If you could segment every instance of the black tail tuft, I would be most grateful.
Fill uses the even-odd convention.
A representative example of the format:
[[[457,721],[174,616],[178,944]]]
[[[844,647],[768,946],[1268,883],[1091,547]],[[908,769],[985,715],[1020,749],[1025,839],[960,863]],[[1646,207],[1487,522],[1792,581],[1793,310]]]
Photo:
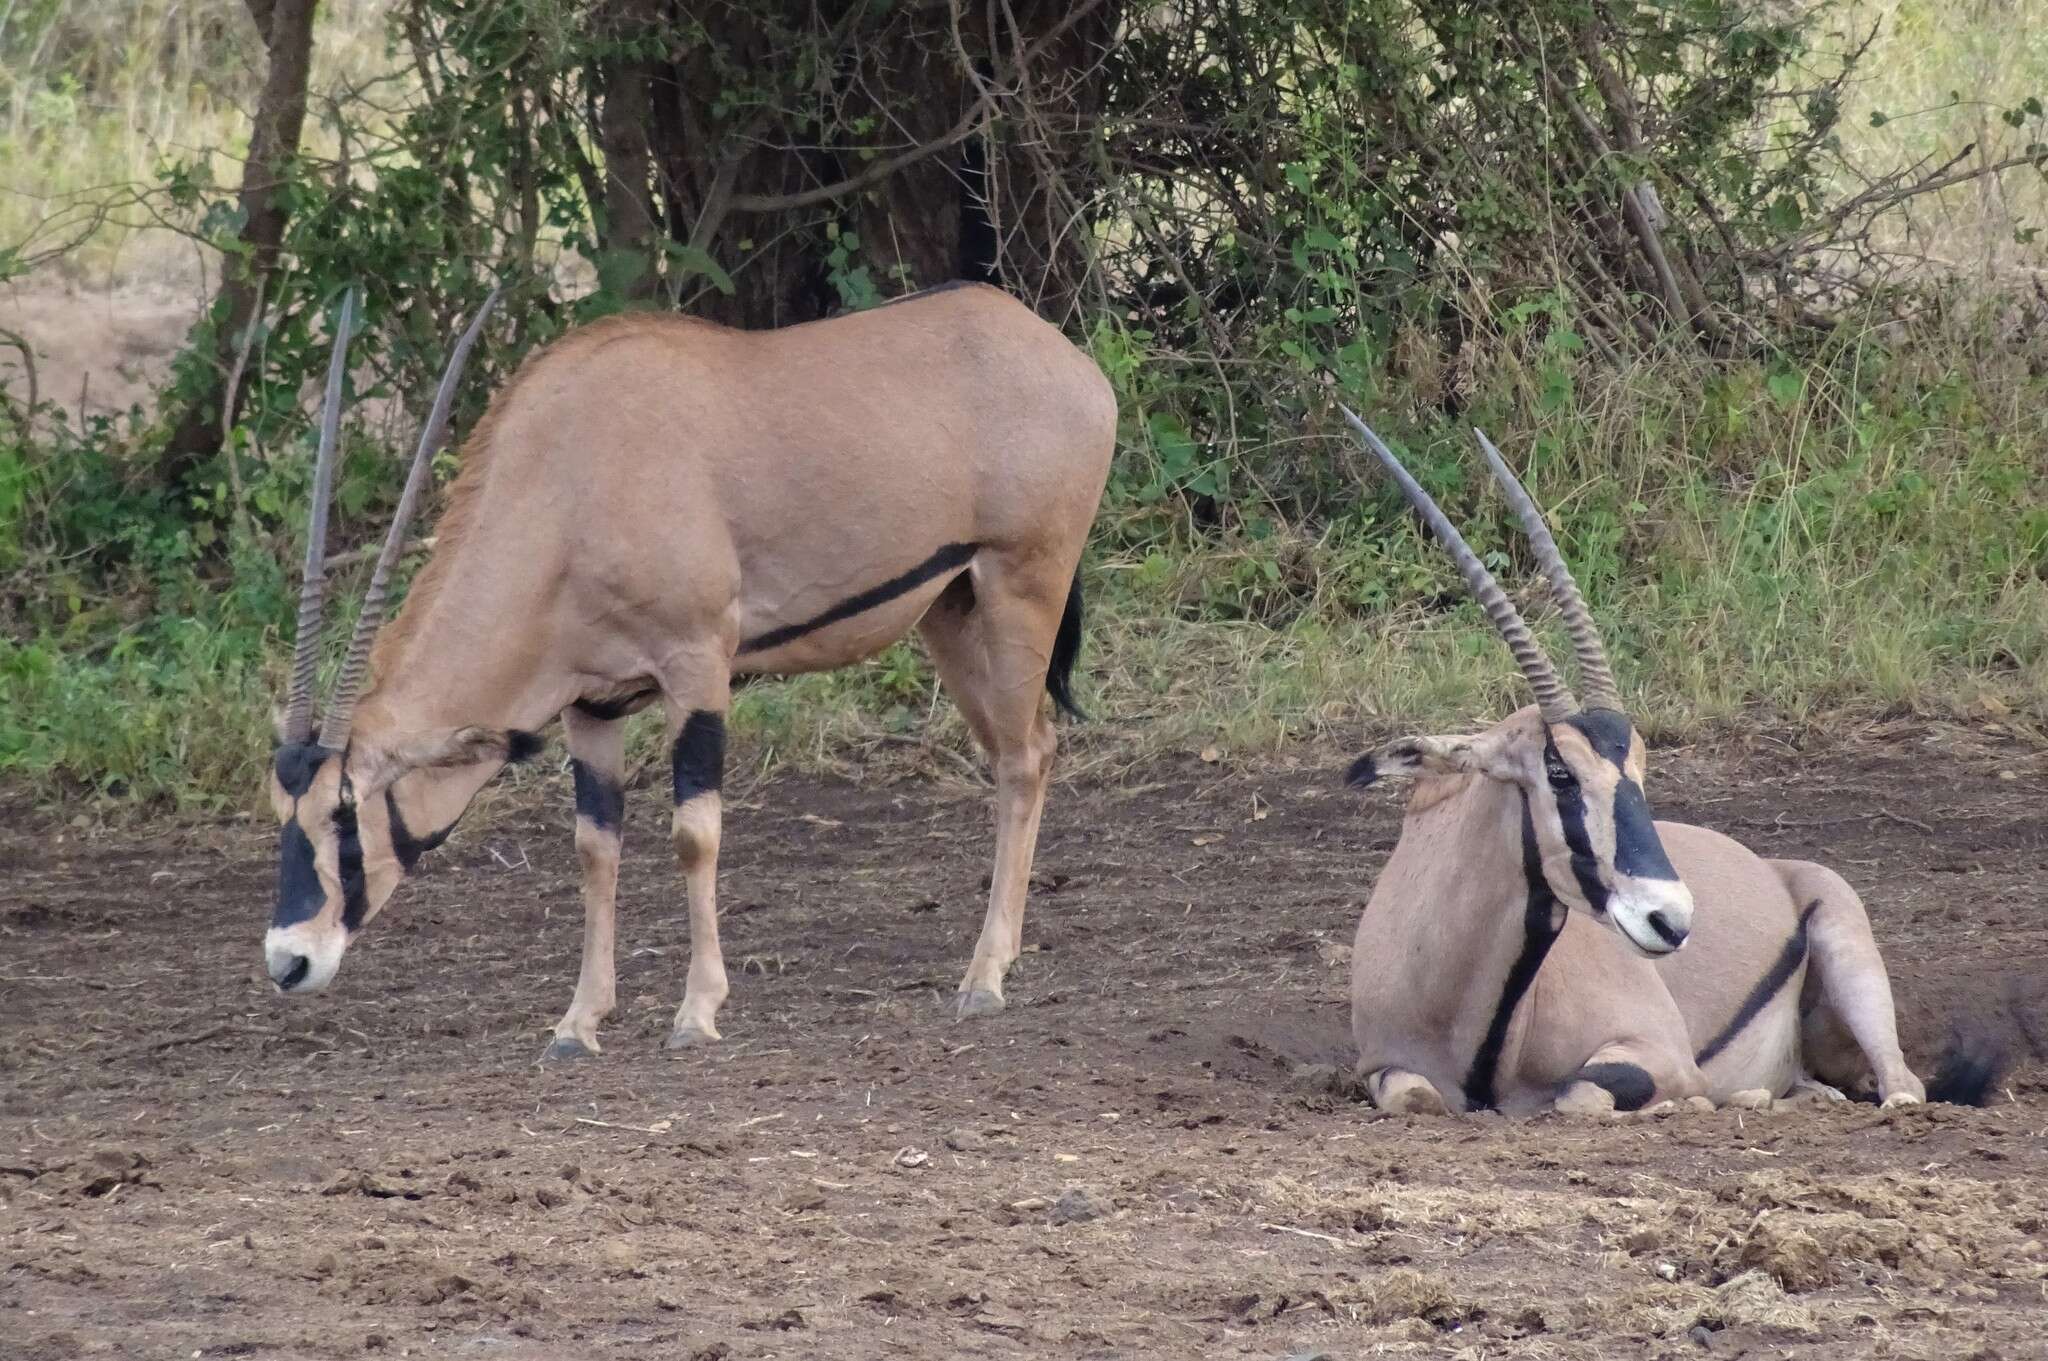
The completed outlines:
[[[1982,1029],[1970,1030],[1960,1029],[1953,1033],[1939,1061],[1936,1072],[1926,1085],[1928,1101],[1981,1107],[2009,1068],[2010,1056],[2008,1046],[2001,1038]]]
[[[1075,702],[1071,692],[1072,673],[1078,659],[1082,640],[1083,598],[1080,574],[1077,567],[1056,633],[1045,683],[1046,688],[1056,707],[1077,720],[1085,720],[1085,715]]]

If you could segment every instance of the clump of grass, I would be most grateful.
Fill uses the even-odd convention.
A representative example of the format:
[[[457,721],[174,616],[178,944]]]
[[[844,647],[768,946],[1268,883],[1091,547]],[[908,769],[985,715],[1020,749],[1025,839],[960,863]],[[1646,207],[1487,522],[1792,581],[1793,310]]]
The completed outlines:
[[[1478,392],[1471,412],[1525,472],[1591,599],[1639,724],[1665,741],[1758,722],[1814,725],[1852,715],[1902,711],[2048,725],[2048,413],[2048,380],[1970,327],[1931,325],[1886,343],[1856,332],[1800,370],[1662,357],[1619,372],[1587,362],[1571,368],[1568,401],[1541,397],[1557,383],[1501,357]],[[1247,759],[1297,741],[1350,743],[1400,726],[1451,729],[1491,722],[1527,701],[1506,650],[1396,497],[1367,483],[1353,508],[1318,526],[1265,523],[1156,533],[1156,508],[1118,499],[1106,506],[1087,570],[1091,606],[1081,694],[1097,721],[1066,732],[1067,773],[1213,746]],[[121,624],[117,602],[85,603],[73,625],[46,591],[43,628],[0,643],[0,776],[48,795],[67,790],[205,806],[249,800],[267,745],[267,707],[281,673],[289,589],[272,559],[218,598],[167,568],[153,605]],[[933,769],[978,770],[981,758],[916,645],[905,641],[862,667],[743,687],[734,704],[735,759],[751,770],[822,766],[903,744],[937,756]],[[1520,537],[1463,429],[1391,402],[1374,416],[1430,482],[1560,658],[1569,656]],[[642,719],[634,750],[658,760],[659,716]],[[1344,459],[1341,426],[1319,430],[1328,458]]]

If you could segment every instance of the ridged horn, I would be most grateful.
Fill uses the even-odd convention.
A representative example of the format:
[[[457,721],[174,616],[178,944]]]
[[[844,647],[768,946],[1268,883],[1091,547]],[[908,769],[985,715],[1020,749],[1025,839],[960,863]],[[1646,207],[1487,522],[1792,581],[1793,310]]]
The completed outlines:
[[[324,397],[311,500],[301,594],[298,608],[293,661],[280,737],[284,745],[302,744],[311,736],[313,699],[319,659],[319,647],[325,595],[325,548],[334,470],[334,455],[346,369],[346,354],[354,320],[355,288],[346,290],[337,317]]]
[[[1411,504],[1435,533],[1455,563],[1470,592],[1507,643],[1520,669],[1531,685],[1545,721],[1556,722],[1575,712],[1577,705],[1511,600],[1430,496],[1421,487],[1377,435],[1348,408],[1338,404],[1345,419],[1373,451]]]
[[[355,705],[367,672],[370,653],[385,611],[390,575],[401,553],[436,451],[444,440],[454,398],[468,356],[502,292],[502,285],[491,292],[462,335],[445,368],[387,536],[375,564],[356,625],[321,726],[320,745],[333,751],[346,749]]]
[[[1539,508],[1484,431],[1473,429],[1496,479],[1521,522],[1563,616],[1587,693],[1587,707],[1623,712],[1623,704],[1602,640],[1579,588]]]

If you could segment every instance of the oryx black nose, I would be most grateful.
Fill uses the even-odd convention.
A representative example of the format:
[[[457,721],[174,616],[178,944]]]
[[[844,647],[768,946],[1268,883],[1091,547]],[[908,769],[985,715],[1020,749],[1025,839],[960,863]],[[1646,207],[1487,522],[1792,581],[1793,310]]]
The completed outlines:
[[[310,959],[303,955],[287,955],[273,962],[270,969],[270,974],[274,982],[282,991],[289,992],[305,979],[310,970]]]
[[[1670,949],[1675,950],[1684,944],[1689,934],[1688,929],[1674,926],[1663,910],[1649,912],[1646,919],[1649,926]]]

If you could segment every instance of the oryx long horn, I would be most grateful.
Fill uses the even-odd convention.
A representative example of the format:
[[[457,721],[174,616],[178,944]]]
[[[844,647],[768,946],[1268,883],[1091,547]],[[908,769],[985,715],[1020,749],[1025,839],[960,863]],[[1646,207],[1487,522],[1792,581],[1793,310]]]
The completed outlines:
[[[402,549],[434,456],[444,440],[454,398],[468,355],[502,292],[502,285],[491,292],[461,336],[443,374],[383,547],[375,564],[362,607],[321,727],[320,744],[333,751],[346,748],[355,704],[368,667],[369,655],[386,608],[389,578]]]
[[[1572,714],[1578,705],[1503,589],[1440,509],[1381,440],[1355,413],[1340,404],[1342,415],[1378,457],[1410,503],[1431,527],[1453,560],[1470,591],[1508,645],[1521,670],[1533,688],[1544,720],[1554,722]]]
[[[1520,519],[1563,616],[1587,690],[1587,707],[1621,711],[1624,707],[1605,650],[1585,600],[1537,505],[1484,432],[1473,429],[1501,488]]]
[[[293,662],[280,738],[285,745],[301,744],[311,736],[313,695],[317,672],[325,589],[325,547],[334,470],[334,455],[346,369],[346,355],[354,318],[355,288],[346,290],[337,317],[324,397],[311,500],[301,594],[297,615]]]

